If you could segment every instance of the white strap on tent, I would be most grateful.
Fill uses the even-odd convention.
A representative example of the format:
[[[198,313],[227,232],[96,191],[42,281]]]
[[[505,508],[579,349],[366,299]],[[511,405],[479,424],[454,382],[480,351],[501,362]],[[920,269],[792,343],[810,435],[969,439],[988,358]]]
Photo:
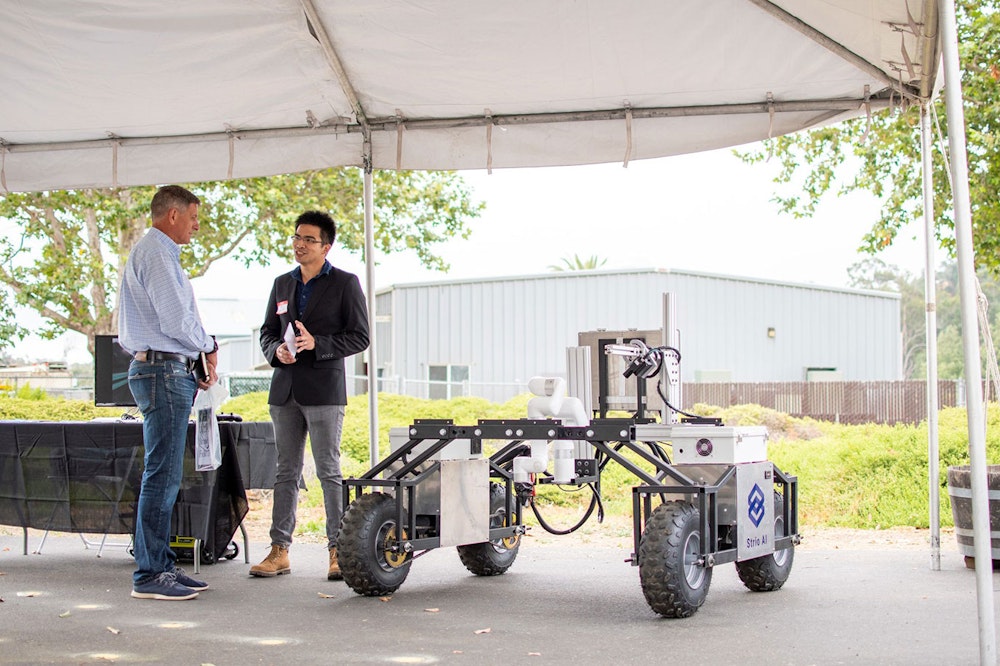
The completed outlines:
[[[485,108],[484,111],[487,124],[486,123],[487,131],[486,135],[487,143],[487,173],[492,175],[492,134],[493,124],[492,113],[489,108]]]
[[[774,149],[773,140],[773,124],[775,113],[773,92],[769,91],[766,96],[769,117],[768,140],[768,158],[764,161],[769,162],[773,155]]]
[[[113,139],[112,146],[112,187],[118,188],[118,151],[120,144],[119,137],[112,133],[108,133],[109,137]]]
[[[860,139],[860,143],[862,144],[866,143],[868,137],[871,129],[872,121],[872,116],[870,100],[870,85],[866,84],[864,88],[864,101],[862,105],[866,112],[866,124],[864,133]]]
[[[906,48],[905,41],[905,36],[901,35],[901,46],[900,44],[901,54],[909,76],[911,80],[916,79],[915,68]]]
[[[402,153],[403,133],[404,126],[402,121],[403,115],[401,110],[397,108],[395,111],[396,113],[396,121],[397,125],[396,134],[396,170],[401,170]]]
[[[6,184],[5,165],[5,161],[6,155],[9,151],[7,142],[0,138],[0,186],[2,186],[4,193],[9,194],[10,192]]]
[[[230,125],[225,123],[225,129],[227,134],[228,140],[229,156],[227,172],[227,180],[233,178],[233,173],[235,153],[235,143],[234,128]]]
[[[626,150],[623,163],[623,168],[627,168],[628,166],[632,151],[632,108],[629,102],[625,100],[624,104],[626,128]]]

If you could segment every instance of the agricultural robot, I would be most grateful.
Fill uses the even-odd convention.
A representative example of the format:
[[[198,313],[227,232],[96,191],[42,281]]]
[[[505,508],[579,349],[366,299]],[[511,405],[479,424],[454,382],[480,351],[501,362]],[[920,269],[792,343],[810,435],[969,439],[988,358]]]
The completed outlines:
[[[503,575],[514,563],[526,531],[525,509],[531,507],[541,527],[559,535],[579,529],[601,506],[601,473],[613,462],[634,475],[638,482],[632,489],[633,550],[627,562],[638,567],[641,589],[651,609],[664,617],[681,618],[693,615],[706,600],[715,566],[733,562],[741,580],[750,591],[778,591],[789,577],[799,537],[797,519],[797,481],[767,460],[767,428],[724,426],[719,419],[698,418],[672,407],[663,391],[663,380],[678,382],[680,354],[672,347],[648,347],[638,339],[627,344],[607,345],[604,353],[622,355],[629,364],[623,374],[641,379],[660,374],[657,390],[672,414],[680,414],[680,421],[644,419],[640,409],[633,417],[588,419],[578,400],[566,397],[562,378],[533,378],[527,419],[481,420],[474,425],[458,425],[449,420],[418,420],[408,427],[391,429],[389,455],[360,477],[344,480],[345,513],[338,542],[338,559],[345,581],[358,595],[389,596],[404,583],[414,559],[432,549],[455,546],[465,568],[479,576]],[[590,503],[579,522],[569,529],[555,530],[545,521],[535,500],[536,486],[548,484],[592,491]],[[494,453],[484,455],[484,441],[494,445]]]

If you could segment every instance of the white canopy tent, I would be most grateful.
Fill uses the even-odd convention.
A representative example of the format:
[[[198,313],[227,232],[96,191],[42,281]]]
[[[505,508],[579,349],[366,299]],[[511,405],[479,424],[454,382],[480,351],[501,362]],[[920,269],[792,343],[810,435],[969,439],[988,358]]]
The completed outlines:
[[[485,2],[453,0],[338,2],[334,0],[180,0],[170,3],[110,0],[0,0],[4,18],[0,27],[0,192],[185,182],[269,175],[336,166],[364,168],[369,300],[373,309],[372,169],[485,169],[631,161],[738,145],[870,113],[898,104],[926,104],[936,89],[942,52],[948,81],[959,85],[952,0],[576,0]],[[990,560],[983,413],[972,404],[980,397],[971,240],[963,137],[951,160],[956,173],[956,222],[965,326],[967,379],[977,555]],[[977,570],[982,659],[996,661],[991,579]],[[949,100],[949,128],[962,127],[960,96]],[[371,411],[373,446],[377,430],[375,399]]]
[[[15,191],[240,178],[346,165],[364,166],[363,138],[371,137],[371,166],[377,169],[469,169],[583,164],[665,156],[742,144],[842,119],[927,95],[934,83],[939,57],[937,40],[924,38],[919,25],[934,3],[908,11],[904,0],[785,0],[727,0],[502,2],[370,0],[361,4],[320,0],[235,0],[156,2],[2,0],[0,137],[5,143],[5,188]]]

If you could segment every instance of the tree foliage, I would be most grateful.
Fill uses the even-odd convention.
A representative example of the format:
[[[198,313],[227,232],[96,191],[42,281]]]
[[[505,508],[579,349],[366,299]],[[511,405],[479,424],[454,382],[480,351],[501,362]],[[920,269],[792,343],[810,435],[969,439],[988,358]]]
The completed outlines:
[[[905,225],[923,217],[919,106],[905,108],[852,120],[828,127],[769,140],[759,149],[737,154],[749,164],[777,157],[781,166],[775,183],[790,186],[788,194],[776,194],[774,199],[782,211],[801,218],[813,215],[825,195],[867,191],[882,201],[881,213],[861,242],[860,250],[874,255],[891,244]],[[977,266],[1000,278],[1000,149],[1000,113],[998,87],[1000,75],[1000,0],[959,0],[956,4],[968,152],[970,197]],[[948,130],[943,97],[939,96],[932,104],[932,121],[942,134],[933,155],[934,214],[939,244],[954,257],[955,248],[950,183],[946,158]]]
[[[867,258],[849,267],[850,287],[896,292],[900,294],[901,310],[901,332],[903,343],[903,367],[904,379],[924,379],[927,373],[926,354],[926,297],[923,275],[914,276],[896,266],[888,264],[877,258]],[[949,260],[940,266],[936,275],[935,308],[937,329],[938,375],[940,379],[961,379],[964,375],[964,361],[961,331],[961,311],[957,263]],[[988,304],[987,313],[990,329],[995,340],[1000,332],[1000,282],[981,269],[978,277],[983,296]],[[984,377],[987,355],[982,353]]]
[[[0,322],[0,350],[27,332],[15,320],[15,307],[35,309],[47,322],[40,335],[50,339],[69,329],[86,335],[92,348],[94,335],[117,331],[117,292],[127,255],[149,226],[148,209],[155,187],[128,188],[8,194],[0,199]],[[181,263],[192,279],[204,274],[215,261],[230,255],[249,265],[269,262],[273,257],[290,261],[293,253],[288,238],[294,231],[294,220],[304,210],[317,209],[329,212],[338,222],[337,241],[349,251],[364,255],[363,174],[357,169],[344,168],[270,177],[187,185],[202,199],[199,215],[200,229],[181,251]],[[442,172],[379,172],[374,175],[374,242],[380,253],[414,251],[424,266],[447,271],[448,263],[434,251],[440,243],[455,237],[468,238],[470,231],[469,222],[480,214],[484,205],[473,201],[471,192],[458,175]]]

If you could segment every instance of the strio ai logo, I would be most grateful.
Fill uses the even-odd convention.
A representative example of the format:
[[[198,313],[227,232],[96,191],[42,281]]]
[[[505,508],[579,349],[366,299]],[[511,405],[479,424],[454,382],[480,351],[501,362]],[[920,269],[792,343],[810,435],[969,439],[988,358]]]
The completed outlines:
[[[747,497],[748,509],[748,516],[755,526],[758,528],[765,515],[765,506],[764,502],[765,498],[763,493],[759,486],[755,483]]]

